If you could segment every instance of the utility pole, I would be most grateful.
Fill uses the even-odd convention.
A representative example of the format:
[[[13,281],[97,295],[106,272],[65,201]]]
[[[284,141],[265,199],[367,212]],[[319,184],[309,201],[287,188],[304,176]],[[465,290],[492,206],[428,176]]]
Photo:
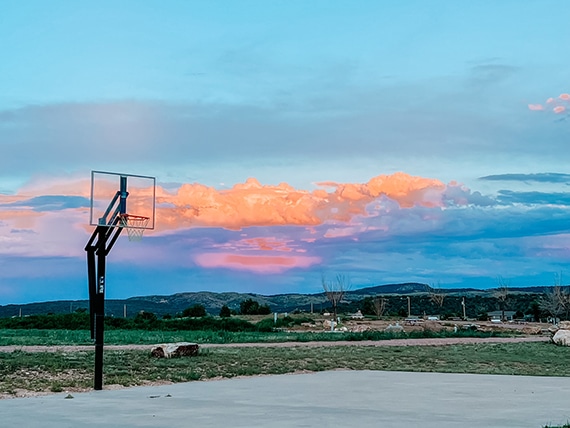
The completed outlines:
[[[411,317],[411,300],[410,296],[407,296],[408,306],[408,318]]]
[[[466,310],[465,301],[465,297],[463,297],[462,300],[461,305],[462,303],[463,313],[463,319],[466,320]]]

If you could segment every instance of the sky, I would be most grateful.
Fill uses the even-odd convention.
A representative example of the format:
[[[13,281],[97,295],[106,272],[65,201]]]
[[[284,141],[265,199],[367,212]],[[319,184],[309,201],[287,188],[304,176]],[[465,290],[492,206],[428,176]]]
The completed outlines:
[[[442,287],[494,288],[501,282],[513,287],[547,285],[570,274],[570,54],[570,3],[564,0],[442,1],[323,1],[315,0],[161,1],[135,0],[90,2],[29,0],[3,2],[0,19],[0,305],[88,297],[85,246],[94,227],[90,225],[90,182],[92,170],[156,176],[156,224],[139,243],[121,237],[107,258],[107,299],[195,291],[233,291],[266,294],[322,292],[321,279],[348,276],[353,288],[404,282],[420,282]]]

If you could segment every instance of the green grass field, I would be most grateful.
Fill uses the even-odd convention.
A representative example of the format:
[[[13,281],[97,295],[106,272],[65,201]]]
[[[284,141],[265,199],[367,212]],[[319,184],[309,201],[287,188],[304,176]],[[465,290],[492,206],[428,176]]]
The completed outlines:
[[[191,358],[153,359],[147,351],[106,351],[104,359],[104,381],[106,385],[115,384],[126,386],[142,385],[149,382],[177,382],[258,375],[279,374],[308,371],[321,371],[334,369],[408,371],[549,376],[570,376],[570,366],[560,363],[568,358],[568,349],[548,343],[510,343],[506,344],[490,344],[402,347],[339,347],[249,348],[243,347],[202,349],[199,356]],[[58,392],[92,387],[94,351],[72,352],[45,352],[31,353],[15,351],[10,353],[0,352],[0,394],[16,394],[18,390]]]
[[[266,343],[289,342],[332,341],[347,340],[351,341],[374,340],[383,340],[399,338],[459,337],[482,337],[515,335],[516,333],[479,332],[475,331],[442,332],[420,331],[401,334],[378,331],[369,331],[361,333],[332,333],[328,332],[312,333],[299,333],[277,332],[272,333],[258,332],[199,331],[168,331],[146,330],[106,330],[105,335],[105,344],[110,345],[170,343],[184,341],[188,342],[220,344],[229,343]],[[38,329],[0,329],[0,346],[13,345],[21,346],[30,345],[91,345],[90,332],[86,330]]]

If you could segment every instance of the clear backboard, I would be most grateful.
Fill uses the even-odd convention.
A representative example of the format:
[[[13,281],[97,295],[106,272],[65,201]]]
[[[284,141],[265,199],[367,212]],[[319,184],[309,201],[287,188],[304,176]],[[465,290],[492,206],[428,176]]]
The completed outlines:
[[[90,226],[107,226],[111,227],[120,226],[117,217],[131,216],[133,218],[149,218],[146,222],[130,223],[129,227],[137,229],[154,229],[155,223],[155,191],[156,181],[155,177],[99,171],[91,171],[91,180],[90,219]]]

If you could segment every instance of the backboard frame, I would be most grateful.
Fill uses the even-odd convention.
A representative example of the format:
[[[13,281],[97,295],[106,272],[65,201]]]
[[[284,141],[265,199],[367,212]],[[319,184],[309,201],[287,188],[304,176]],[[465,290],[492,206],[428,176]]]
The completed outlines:
[[[121,227],[121,223],[116,221],[117,215],[126,214],[148,217],[149,221],[142,229],[152,230],[155,226],[156,204],[156,177],[150,176],[95,170],[91,172],[90,203],[90,216],[89,225],[94,226]]]

